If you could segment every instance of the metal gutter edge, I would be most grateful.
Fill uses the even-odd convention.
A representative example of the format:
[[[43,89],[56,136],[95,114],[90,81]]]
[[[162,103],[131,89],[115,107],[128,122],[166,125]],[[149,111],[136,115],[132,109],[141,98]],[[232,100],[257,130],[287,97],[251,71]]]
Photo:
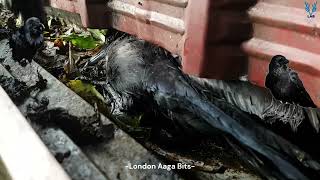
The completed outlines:
[[[1,117],[0,124],[0,156],[12,179],[17,180],[70,180],[69,176],[65,172],[48,150],[20,112],[10,99],[3,89],[0,86],[0,113]]]

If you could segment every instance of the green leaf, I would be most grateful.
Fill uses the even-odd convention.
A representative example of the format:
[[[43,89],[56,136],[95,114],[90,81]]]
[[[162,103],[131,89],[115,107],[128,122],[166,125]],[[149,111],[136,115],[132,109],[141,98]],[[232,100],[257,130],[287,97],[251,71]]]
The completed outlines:
[[[105,41],[105,36],[106,34],[104,30],[94,29],[89,29],[88,27],[88,30],[94,38],[102,42],[103,44]]]
[[[96,40],[91,36],[83,34],[75,34],[73,33],[69,35],[65,35],[61,36],[62,39],[68,41],[69,41],[73,44],[72,45],[81,49],[90,50],[94,49],[97,45],[101,44],[102,43]]]
[[[95,98],[103,102],[105,101],[103,96],[96,90],[95,86],[91,84],[85,83],[83,81],[79,80],[70,80],[67,84],[67,86],[71,89],[76,93],[85,99],[90,99]]]

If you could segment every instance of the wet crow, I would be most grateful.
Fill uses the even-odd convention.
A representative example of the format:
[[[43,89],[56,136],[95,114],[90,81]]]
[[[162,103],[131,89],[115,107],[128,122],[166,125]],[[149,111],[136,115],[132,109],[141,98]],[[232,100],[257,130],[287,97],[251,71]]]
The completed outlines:
[[[39,19],[35,17],[31,17],[25,22],[24,26],[19,29],[14,33],[12,35],[9,39],[9,43],[11,48],[12,48],[12,55],[14,60],[18,61],[21,65],[25,66],[26,65],[26,61],[27,59],[30,63],[31,62],[39,47],[40,48],[43,44],[44,39],[43,34],[44,26],[40,21]]]
[[[308,155],[287,141],[264,127],[246,113],[227,101],[216,98],[208,99],[204,93],[195,85],[189,77],[183,73],[177,63],[173,62],[173,58],[168,57],[162,49],[142,40],[137,39],[129,36],[118,39],[111,43],[107,49],[106,56],[107,84],[117,96],[116,100],[120,111],[131,112],[149,110],[157,113],[166,115],[176,126],[183,133],[193,134],[201,133],[210,136],[221,136],[234,147],[239,154],[246,154],[245,160],[268,179],[314,179],[319,178],[319,173],[320,165]],[[304,159],[299,158],[303,155]]]
[[[269,65],[269,72],[266,77],[265,86],[270,89],[275,98],[284,102],[296,104],[306,107],[312,107],[316,108],[317,106],[315,105],[307,91],[305,89],[302,82],[299,77],[297,73],[288,66],[289,61],[284,56],[280,55],[275,55],[272,59]]]

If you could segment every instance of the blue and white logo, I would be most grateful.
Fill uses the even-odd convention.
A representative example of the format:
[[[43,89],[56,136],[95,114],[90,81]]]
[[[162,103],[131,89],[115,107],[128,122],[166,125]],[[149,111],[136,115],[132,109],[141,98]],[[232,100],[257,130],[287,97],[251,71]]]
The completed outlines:
[[[309,3],[305,1],[305,9],[307,13],[307,17],[310,18],[314,18],[315,16],[315,14],[317,10],[317,1],[312,4],[312,8],[310,11],[310,4]]]

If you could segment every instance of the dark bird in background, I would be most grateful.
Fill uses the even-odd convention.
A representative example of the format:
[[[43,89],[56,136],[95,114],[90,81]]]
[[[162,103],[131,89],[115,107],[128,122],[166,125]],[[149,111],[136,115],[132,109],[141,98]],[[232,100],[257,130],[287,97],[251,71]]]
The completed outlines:
[[[181,71],[179,64],[162,49],[142,40],[137,39],[133,37],[124,36],[114,41],[105,49],[106,53],[107,86],[112,93],[115,101],[120,111],[133,112],[149,110],[156,112],[156,114],[162,114],[169,118],[181,135],[194,135],[200,133],[209,136],[218,136],[225,139],[239,154],[249,164],[265,177],[269,179],[315,179],[319,178],[320,164],[300,149],[266,128],[259,123],[247,113],[242,111],[234,105],[221,98],[209,97],[197,86],[195,81]]]
[[[306,107],[312,107],[316,108],[317,107],[312,100],[310,96],[304,87],[302,82],[299,77],[297,73],[288,66],[289,61],[285,57],[281,55],[275,55],[271,60],[269,67],[269,72],[266,77],[265,86],[270,89],[275,98],[284,102],[296,104]]]
[[[24,26],[19,29],[14,33],[13,33],[9,39],[9,43],[11,48],[12,48],[12,55],[14,60],[18,61],[21,65],[25,66],[26,65],[26,61],[27,59],[30,63],[31,62],[38,49],[43,45],[44,38],[43,34],[44,26],[40,21],[39,19],[35,17],[31,17],[25,22]]]

